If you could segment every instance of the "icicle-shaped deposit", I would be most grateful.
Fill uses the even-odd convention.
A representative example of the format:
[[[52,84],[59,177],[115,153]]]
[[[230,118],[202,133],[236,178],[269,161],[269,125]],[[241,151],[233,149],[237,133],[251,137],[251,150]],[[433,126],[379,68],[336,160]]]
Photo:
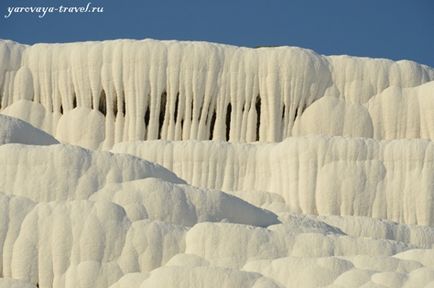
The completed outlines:
[[[336,56],[324,57],[310,50],[291,47],[264,48],[252,49],[210,43],[144,40],[140,41],[121,40],[115,41],[60,44],[40,44],[28,46],[9,41],[0,41],[0,113],[20,118],[56,136],[59,140],[91,148],[110,148],[116,143],[125,141],[161,139],[170,140],[222,140],[234,142],[279,141],[293,135],[319,134],[369,137],[380,139],[409,138],[434,138],[433,109],[433,82],[419,86],[434,79],[434,69],[413,62]],[[403,109],[410,106],[417,109]]]

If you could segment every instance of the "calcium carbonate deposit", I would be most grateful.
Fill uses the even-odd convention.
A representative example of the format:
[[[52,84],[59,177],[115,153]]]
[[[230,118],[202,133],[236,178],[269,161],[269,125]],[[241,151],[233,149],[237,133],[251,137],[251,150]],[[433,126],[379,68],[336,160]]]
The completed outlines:
[[[0,43],[0,287],[51,288],[189,288],[378,287],[434,287],[434,69],[409,61],[319,55],[310,50],[288,47],[251,49],[210,43],[144,40],[25,45],[2,39]]]

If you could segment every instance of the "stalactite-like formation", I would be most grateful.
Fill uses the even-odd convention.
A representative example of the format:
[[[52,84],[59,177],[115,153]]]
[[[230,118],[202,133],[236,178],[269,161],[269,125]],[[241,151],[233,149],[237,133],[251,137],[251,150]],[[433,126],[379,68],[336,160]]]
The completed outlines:
[[[122,40],[115,41],[60,44],[41,44],[27,46],[8,41],[0,41],[0,105],[2,113],[21,118],[57,136],[58,124],[62,117],[75,113],[74,108],[93,109],[101,113],[105,136],[102,143],[94,143],[92,148],[109,148],[115,143],[123,141],[160,139],[171,140],[225,140],[233,142],[280,141],[289,136],[321,132],[328,135],[369,136],[380,138],[408,138],[415,137],[430,138],[434,133],[432,127],[422,128],[428,116],[403,115],[408,118],[416,117],[415,129],[421,132],[407,131],[389,133],[401,124],[389,122],[393,129],[378,121],[378,115],[385,106],[392,105],[380,93],[397,86],[404,101],[413,101],[415,106],[423,101],[421,97],[406,96],[412,88],[434,79],[434,72],[431,68],[408,61],[377,60],[344,56],[325,57],[304,49],[289,47],[251,49],[207,43],[145,40],[141,41]],[[325,127],[320,131],[315,131],[318,123],[325,122],[318,118],[315,111],[324,107],[338,120],[319,124]],[[30,116],[24,112],[29,106],[36,107]],[[72,123],[69,128],[72,132],[82,129]],[[348,126],[340,127],[338,122],[343,122],[344,116]],[[359,125],[354,123],[356,117],[364,122]],[[429,99],[429,105],[433,105],[433,99]]]

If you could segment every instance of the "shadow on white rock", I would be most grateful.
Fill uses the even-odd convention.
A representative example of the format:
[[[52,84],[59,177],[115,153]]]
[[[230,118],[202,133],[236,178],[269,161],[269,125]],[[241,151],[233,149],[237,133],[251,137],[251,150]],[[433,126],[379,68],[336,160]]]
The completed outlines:
[[[47,133],[37,128],[26,122],[19,119],[3,115],[0,114],[0,145],[5,144],[12,143],[16,143],[32,145],[50,145],[59,143],[56,139]]]
[[[92,200],[107,200],[118,204],[123,207],[132,221],[144,219],[158,220],[185,226],[192,226],[199,222],[219,222],[223,221],[233,223],[237,223],[264,227],[279,223],[277,216],[273,213],[254,206],[234,196],[215,190],[197,188],[186,184],[176,184],[156,178],[147,178],[138,180],[120,183],[115,183],[105,187],[94,194],[89,198]]]
[[[0,288],[36,288],[37,286],[27,282],[19,280],[7,278],[0,278]]]

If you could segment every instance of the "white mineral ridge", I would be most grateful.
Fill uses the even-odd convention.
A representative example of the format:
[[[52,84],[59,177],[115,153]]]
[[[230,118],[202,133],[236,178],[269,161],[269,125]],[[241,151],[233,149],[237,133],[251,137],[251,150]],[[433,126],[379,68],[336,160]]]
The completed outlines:
[[[123,207],[131,220],[151,219],[189,226],[205,221],[227,221],[252,225],[265,226],[278,223],[277,216],[270,212],[256,207],[234,196],[218,191],[196,188],[189,185],[168,170],[158,165],[129,155],[115,154],[107,152],[91,151],[75,146],[58,145],[48,146],[38,146],[15,145],[10,144],[0,146],[0,190],[8,194],[26,197],[36,202],[63,201],[71,200],[88,199],[95,201],[110,201]]]
[[[0,195],[2,227],[0,236],[2,251],[2,277],[21,279],[30,283],[39,283],[39,287],[136,287],[155,287],[156,283],[164,283],[163,287],[214,287],[214,282],[225,283],[226,287],[291,287],[291,283],[297,283],[302,287],[320,287],[321,283],[343,282],[342,277],[351,271],[355,274],[365,273],[361,283],[368,283],[378,274],[392,271],[403,275],[400,284],[410,281],[405,275],[415,278],[416,283],[427,283],[430,275],[424,267],[432,267],[432,250],[421,249],[411,250],[412,246],[396,241],[344,235],[341,231],[313,217],[287,215],[282,223],[265,228],[227,223],[200,223],[191,228],[157,221],[145,220],[131,221],[123,208],[111,202],[103,200],[94,201],[80,200],[45,202],[36,203],[22,196]],[[296,279],[286,275],[298,275]],[[211,279],[213,284],[205,284]]]
[[[172,172],[156,164],[128,155],[113,154],[108,152],[99,152],[87,150],[76,146],[65,145],[33,146],[17,144],[0,145],[0,191],[9,194],[23,196],[37,202],[82,199],[88,199],[92,193],[108,185],[128,181],[152,177],[175,183],[185,183]]]
[[[270,212],[257,208],[238,198],[219,191],[215,191],[207,189],[200,189],[187,185],[174,184],[157,178],[147,178],[141,180],[131,181],[119,184],[108,185],[98,191],[89,198],[92,200],[107,200],[122,206],[125,210],[131,220],[137,220],[146,218],[159,220],[180,225],[191,226],[199,222],[216,222],[225,221],[235,223],[240,223],[258,226],[266,226],[278,223],[277,216]]]
[[[323,56],[305,48],[285,47],[252,49],[202,42],[148,41],[125,40],[61,44],[22,45],[12,41],[0,40],[0,288],[156,288],[241,288],[325,287],[332,288],[371,287],[434,287],[434,145],[434,69],[412,62],[338,56]]]
[[[417,139],[382,141],[366,138],[309,136],[305,137],[291,137],[280,143],[245,144],[210,141],[148,141],[116,144],[112,151],[131,154],[162,165],[194,185],[201,187],[208,187],[225,191],[265,191],[280,195],[292,212],[325,215],[352,215],[388,219],[403,223],[429,225],[434,223],[433,203],[434,155],[434,145],[431,141]]]
[[[89,148],[110,148],[115,142],[162,139],[169,140],[228,140],[232,142],[279,141],[290,136],[318,134],[386,139],[417,138],[434,139],[433,109],[434,70],[427,66],[404,60],[396,62],[384,59],[374,59],[345,56],[321,56],[310,50],[293,47],[259,48],[254,49],[202,42],[159,41],[148,39],[140,41],[128,40],[59,44],[39,44],[28,46],[5,40],[0,41],[0,113],[20,118],[52,134],[61,141]]]
[[[17,143],[33,145],[45,145],[58,144],[59,142],[54,138],[50,135],[39,129],[34,127],[26,122],[16,118],[6,116],[0,114],[0,145],[4,144],[13,143]]]

